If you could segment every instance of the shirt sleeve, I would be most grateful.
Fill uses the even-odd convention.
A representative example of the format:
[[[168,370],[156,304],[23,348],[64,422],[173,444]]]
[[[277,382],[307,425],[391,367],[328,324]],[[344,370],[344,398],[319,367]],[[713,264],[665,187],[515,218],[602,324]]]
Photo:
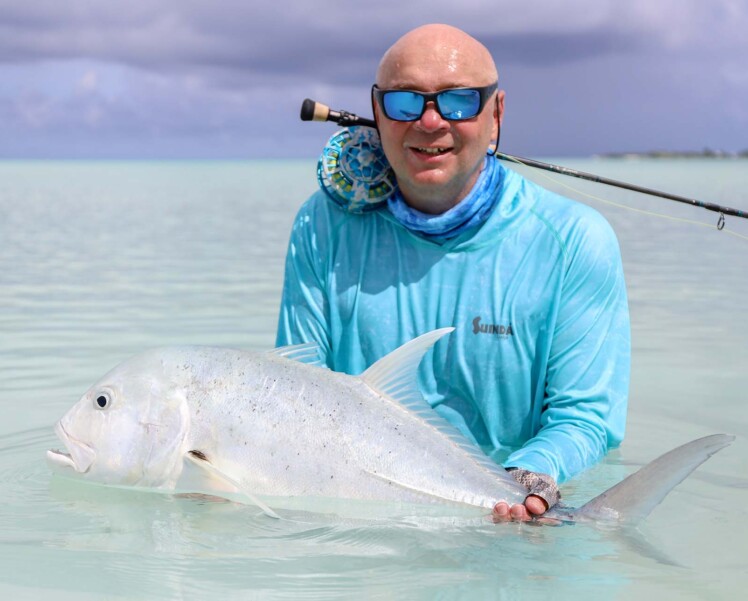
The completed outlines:
[[[319,345],[323,360],[329,365],[330,348],[329,308],[327,296],[325,292],[327,277],[323,250],[319,248],[319,241],[326,237],[324,220],[317,219],[314,210],[314,196],[300,210],[294,222],[286,256],[284,281],[276,340],[276,346],[281,346],[311,342],[315,342]]]
[[[599,214],[595,213],[572,228],[565,242],[564,278],[557,301],[556,317],[548,360],[544,402],[540,418],[540,430],[523,447],[510,455],[505,465],[550,475],[559,482],[567,480],[602,459],[608,450],[619,445],[624,435],[627,406],[630,363],[630,329],[627,299],[620,250],[612,228]]]

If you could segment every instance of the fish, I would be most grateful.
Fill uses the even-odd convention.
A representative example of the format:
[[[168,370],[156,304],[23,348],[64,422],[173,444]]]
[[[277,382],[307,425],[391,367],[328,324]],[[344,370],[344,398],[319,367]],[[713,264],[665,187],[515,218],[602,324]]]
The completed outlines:
[[[417,368],[432,345],[455,328],[442,328],[417,337],[381,359],[357,376],[332,371],[322,364],[317,346],[312,343],[283,347],[264,352],[205,346],[180,346],[149,349],[121,363],[95,383],[55,425],[55,432],[65,448],[47,450],[47,461],[54,471],[104,485],[143,488],[178,494],[204,494],[256,505],[270,517],[280,517],[267,499],[296,499],[342,499],[469,507],[489,512],[498,502],[523,503],[528,491],[426,402],[418,388]],[[731,443],[734,436],[714,433],[671,450],[579,508],[556,505],[542,517],[562,523],[588,520],[633,524],[645,518],[669,491],[712,455]]]

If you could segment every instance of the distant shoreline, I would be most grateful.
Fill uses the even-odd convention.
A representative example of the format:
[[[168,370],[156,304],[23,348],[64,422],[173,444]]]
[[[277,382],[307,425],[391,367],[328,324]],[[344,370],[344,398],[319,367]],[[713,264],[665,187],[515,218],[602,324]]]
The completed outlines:
[[[705,149],[702,151],[673,151],[655,150],[643,152],[616,152],[595,154],[594,157],[625,159],[638,159],[642,158],[653,159],[667,159],[676,158],[699,159],[705,158],[714,159],[748,159],[748,149],[736,153],[709,149]]]

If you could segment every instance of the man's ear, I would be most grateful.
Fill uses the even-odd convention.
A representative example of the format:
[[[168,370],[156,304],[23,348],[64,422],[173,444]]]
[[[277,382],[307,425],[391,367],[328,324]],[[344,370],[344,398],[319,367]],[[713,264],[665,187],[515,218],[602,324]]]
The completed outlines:
[[[497,95],[497,99],[494,108],[494,129],[492,132],[493,139],[497,138],[499,129],[503,123],[504,110],[505,92],[504,90],[499,90]]]

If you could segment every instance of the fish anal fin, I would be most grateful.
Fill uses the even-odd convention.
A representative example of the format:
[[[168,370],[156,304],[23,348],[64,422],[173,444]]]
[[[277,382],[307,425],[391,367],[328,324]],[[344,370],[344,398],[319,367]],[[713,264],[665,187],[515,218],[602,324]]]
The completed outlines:
[[[417,487],[399,481],[393,477],[380,473],[369,470],[364,470],[369,476],[378,480],[385,482],[390,485],[393,485],[405,491],[416,497],[420,497],[425,500],[439,498],[432,493]]]
[[[245,497],[253,504],[260,508],[267,516],[277,519],[281,517],[233,478],[215,466],[201,450],[191,450],[183,455],[183,470],[175,488],[180,491],[187,492],[201,492],[213,493],[221,496],[226,495],[232,497]]]

